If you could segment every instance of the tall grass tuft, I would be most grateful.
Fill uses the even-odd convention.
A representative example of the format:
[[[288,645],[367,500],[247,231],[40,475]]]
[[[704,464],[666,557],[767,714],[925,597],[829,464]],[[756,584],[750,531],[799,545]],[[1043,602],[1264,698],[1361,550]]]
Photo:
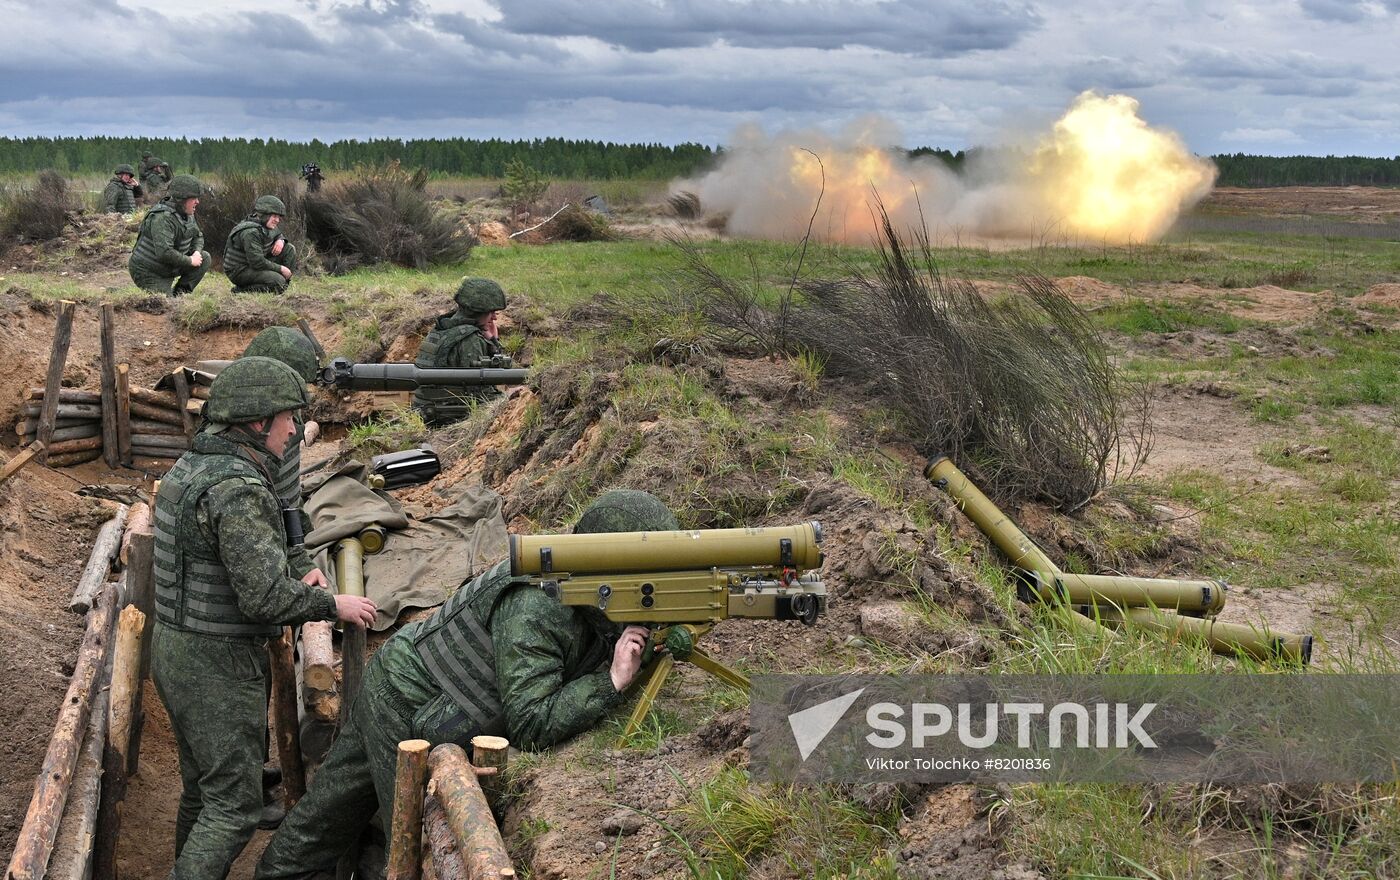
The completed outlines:
[[[305,239],[305,223],[297,179],[289,174],[265,173],[258,175],[236,173],[225,176],[213,192],[201,199],[197,214],[199,225],[205,236],[205,245],[215,259],[221,262],[230,232],[240,222],[249,216],[256,198],[263,195],[275,195],[288,207],[288,213],[277,230],[288,240],[299,246]]]
[[[58,237],[65,227],[69,213],[76,211],[79,207],[76,195],[72,191],[66,178],[55,170],[45,170],[40,173],[34,186],[9,193],[0,217],[0,236],[5,241],[17,238],[28,241],[47,241]]]

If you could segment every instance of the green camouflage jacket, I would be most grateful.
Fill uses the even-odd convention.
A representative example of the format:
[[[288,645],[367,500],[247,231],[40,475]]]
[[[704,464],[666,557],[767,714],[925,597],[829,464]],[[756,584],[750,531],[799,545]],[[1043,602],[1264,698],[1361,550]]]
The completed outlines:
[[[190,255],[203,249],[204,243],[203,235],[194,218],[181,213],[168,199],[152,207],[142,222],[129,264],[158,275],[174,275],[192,266]]]
[[[107,183],[102,196],[102,210],[107,213],[118,213],[127,214],[135,212],[137,205],[137,199],[141,194],[141,188],[135,184],[127,184],[119,178],[115,177]]]
[[[223,259],[224,272],[231,278],[244,272],[279,272],[282,265],[270,259],[272,249],[277,239],[282,238],[281,234],[264,226],[262,221],[255,219],[245,219],[235,226],[228,238]]]

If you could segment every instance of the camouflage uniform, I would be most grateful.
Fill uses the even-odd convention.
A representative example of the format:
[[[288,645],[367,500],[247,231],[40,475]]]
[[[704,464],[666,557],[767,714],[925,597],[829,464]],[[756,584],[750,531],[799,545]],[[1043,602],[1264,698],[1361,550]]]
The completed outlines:
[[[203,248],[203,235],[193,216],[184,214],[180,209],[186,199],[199,196],[201,192],[200,182],[186,174],[172,181],[170,194],[150,210],[142,221],[128,265],[130,274],[135,284],[143,289],[170,295],[173,282],[175,296],[191,292],[203,278],[210,264],[210,255]],[[200,266],[193,266],[191,256],[198,251],[203,255]]]
[[[505,293],[496,282],[481,278],[464,278],[454,298],[458,306],[455,311],[438,317],[434,328],[423,340],[414,365],[420,368],[438,369],[478,368],[502,351],[499,341],[487,338],[476,323],[480,316],[506,308]],[[456,388],[437,386],[420,386],[414,393],[413,404],[422,414],[426,423],[432,427],[447,424],[464,419],[475,405],[500,398],[503,394],[493,385]]]
[[[288,815],[261,858],[255,875],[258,879],[311,877],[334,869],[337,859],[354,843],[377,809],[392,809],[397,743],[411,737],[466,746],[474,735],[506,735],[516,747],[532,751],[549,747],[589,729],[626,698],[614,688],[607,664],[622,630],[597,611],[566,606],[512,576],[507,559],[460,588],[431,618],[408,625],[391,637],[371,660],[347,722],[306,795]],[[574,528],[581,533],[676,529],[676,520],[657,499],[643,492],[613,491],[596,500]]]
[[[281,266],[296,270],[296,250],[281,233],[266,226],[269,215],[276,214],[285,218],[287,211],[283,201],[273,196],[262,196],[255,201],[254,212],[234,227],[228,238],[223,259],[223,269],[233,284],[235,293],[252,292],[285,292],[291,281],[280,273]],[[279,239],[284,242],[281,253],[274,255],[271,250]]]
[[[135,183],[128,183],[119,176],[125,173],[134,176],[134,171],[130,165],[120,165],[115,168],[113,178],[106,186],[102,195],[102,210],[107,213],[129,214],[136,212],[138,199],[142,196],[142,188]]]
[[[163,479],[155,510],[156,621],[153,649],[153,679],[168,712],[179,749],[183,789],[177,816],[175,878],[223,878],[252,835],[263,805],[261,772],[266,728],[267,641],[278,636],[284,624],[336,619],[335,597],[287,576],[286,538],[279,507],[272,491],[268,468],[278,462],[247,424],[305,404],[305,391],[298,376],[281,363],[265,358],[245,358],[223,371],[210,390],[209,419],[194,444]],[[265,411],[249,419],[239,408],[260,397]]]
[[[146,190],[153,198],[159,195],[169,183],[173,183],[171,168],[165,161],[144,152],[140,172],[140,178]]]

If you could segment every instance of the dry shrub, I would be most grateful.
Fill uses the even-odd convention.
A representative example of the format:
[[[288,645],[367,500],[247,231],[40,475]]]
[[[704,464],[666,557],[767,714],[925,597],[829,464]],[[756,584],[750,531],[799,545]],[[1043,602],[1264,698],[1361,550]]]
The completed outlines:
[[[540,228],[540,232],[546,241],[588,242],[617,240],[618,236],[611,227],[606,218],[575,203],[569,203]]]
[[[701,203],[697,194],[690,191],[680,191],[668,197],[667,204],[674,215],[682,219],[698,219],[702,213]]]
[[[304,216],[300,204],[300,188],[297,178],[289,174],[264,173],[256,176],[239,173],[224,176],[219,186],[202,198],[197,213],[198,223],[205,236],[205,247],[221,265],[228,237],[235,226],[250,215],[255,198],[264,195],[274,195],[283,201],[289,210],[278,230],[286,238],[299,247],[299,259],[305,266],[306,255],[300,245],[306,240]]]
[[[425,171],[408,172],[395,163],[382,167],[359,167],[348,177],[302,199],[307,237],[314,246],[327,270],[338,274],[362,265],[389,263],[422,270],[432,265],[463,262],[478,241],[452,217],[438,210],[425,190],[427,180]]]
[[[876,380],[875,388],[906,418],[924,455],[947,455],[969,471],[988,493],[1005,500],[1038,499],[1068,510],[1078,509],[1101,489],[1122,460],[1135,467],[1146,452],[1148,432],[1146,395],[1141,387],[1131,386],[1109,361],[1105,344],[1086,316],[1052,281],[1038,275],[1019,278],[1020,295],[989,303],[966,281],[945,279],[936,267],[925,231],[917,234],[912,245],[901,240],[883,211],[878,266],[872,274],[857,272],[845,279],[806,281],[799,287],[806,300],[794,328],[797,341],[823,358],[829,373]]]
[[[79,206],[66,178],[55,170],[45,170],[40,173],[34,186],[9,193],[0,220],[0,235],[6,240],[17,238],[27,241],[46,241],[59,237],[62,233],[70,213],[76,212]]]

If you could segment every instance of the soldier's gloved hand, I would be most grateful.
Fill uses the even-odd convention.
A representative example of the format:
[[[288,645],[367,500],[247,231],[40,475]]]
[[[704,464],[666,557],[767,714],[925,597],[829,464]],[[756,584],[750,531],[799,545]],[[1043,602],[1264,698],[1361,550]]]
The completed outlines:
[[[646,627],[631,625],[625,629],[615,645],[613,659],[610,670],[611,680],[616,690],[620,692],[624,690],[632,683],[642,666],[642,660],[650,639],[650,632]]]
[[[369,627],[374,621],[377,609],[374,603],[366,597],[354,596],[341,594],[335,597],[338,620],[345,623],[351,623]]]

